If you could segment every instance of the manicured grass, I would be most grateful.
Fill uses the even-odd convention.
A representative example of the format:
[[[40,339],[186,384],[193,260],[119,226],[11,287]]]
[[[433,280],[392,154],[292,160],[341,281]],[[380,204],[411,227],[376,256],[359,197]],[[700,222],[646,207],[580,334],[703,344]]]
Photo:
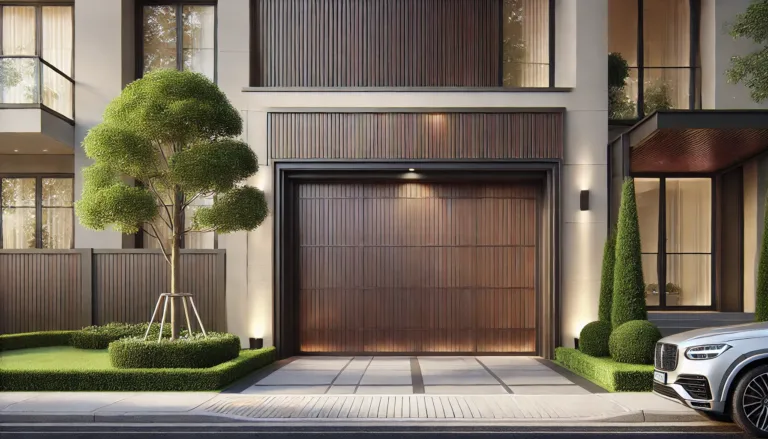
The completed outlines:
[[[652,391],[654,366],[650,365],[641,365],[618,363],[607,357],[603,358],[592,357],[577,350],[562,347],[555,350],[555,356],[556,362],[575,373],[612,392],[635,391]]]
[[[107,350],[101,350],[79,349],[67,346],[48,347],[15,350],[0,352],[0,370],[107,370],[112,368]]]

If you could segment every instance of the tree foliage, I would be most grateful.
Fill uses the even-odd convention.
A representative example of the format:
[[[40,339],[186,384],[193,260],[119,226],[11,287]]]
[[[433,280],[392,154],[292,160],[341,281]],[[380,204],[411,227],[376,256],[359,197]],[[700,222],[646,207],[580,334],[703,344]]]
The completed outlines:
[[[599,310],[598,317],[599,321],[607,322],[611,323],[611,317],[613,297],[615,257],[616,239],[615,230],[611,230],[604,246],[599,303]]]
[[[735,38],[746,38],[761,46],[758,50],[743,56],[732,56],[731,61],[731,67],[726,73],[730,83],[742,83],[749,88],[752,99],[759,104],[768,98],[768,0],[753,0],[744,13],[737,16],[735,22],[731,25],[730,34]]]
[[[88,228],[101,230],[110,225],[124,233],[134,233],[141,230],[158,241],[171,267],[171,293],[179,292],[179,249],[183,235],[195,231],[216,231],[223,233],[253,229],[259,226],[268,214],[266,197],[262,191],[241,184],[258,170],[257,158],[248,145],[236,139],[242,132],[242,121],[239,114],[219,88],[203,75],[188,71],[156,70],[131,83],[106,108],[102,122],[90,130],[83,143],[86,154],[95,162],[84,170],[84,185],[82,199],[76,203],[76,210],[81,223]],[[197,200],[212,199],[212,204],[196,208],[189,229],[184,218],[185,209]],[[173,338],[178,335],[178,326],[172,310]],[[161,239],[165,234],[157,227],[165,227],[170,233],[170,240]]]
[[[616,246],[614,272],[614,282],[611,321],[614,328],[632,320],[647,320],[647,310],[645,300],[645,285],[642,272],[641,245],[634,182],[630,177],[623,184],[616,237]]]

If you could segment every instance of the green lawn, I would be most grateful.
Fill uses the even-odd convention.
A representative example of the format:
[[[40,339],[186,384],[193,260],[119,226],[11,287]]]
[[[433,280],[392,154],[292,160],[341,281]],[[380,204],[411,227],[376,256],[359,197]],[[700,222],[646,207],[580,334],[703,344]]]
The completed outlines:
[[[0,351],[0,369],[5,370],[113,370],[107,350],[91,350],[79,349],[67,346],[48,347],[5,351]]]

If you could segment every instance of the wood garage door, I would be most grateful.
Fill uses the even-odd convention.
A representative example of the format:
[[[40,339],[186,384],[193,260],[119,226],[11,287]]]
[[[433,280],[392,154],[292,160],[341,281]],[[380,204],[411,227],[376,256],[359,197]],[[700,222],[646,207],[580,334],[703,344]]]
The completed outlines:
[[[304,183],[298,188],[299,268],[299,350],[303,352],[403,352],[509,352],[532,353],[536,351],[537,185],[517,183],[513,185],[393,183],[380,184]]]

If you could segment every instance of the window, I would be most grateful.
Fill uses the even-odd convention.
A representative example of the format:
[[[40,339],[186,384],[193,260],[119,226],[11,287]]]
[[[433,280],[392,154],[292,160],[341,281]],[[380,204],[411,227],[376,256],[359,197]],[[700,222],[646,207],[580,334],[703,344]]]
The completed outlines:
[[[0,103],[11,104],[40,104],[70,119],[73,119],[73,98],[74,82],[72,78],[74,61],[73,40],[73,6],[0,6],[0,20],[2,32],[0,36],[0,83]]]
[[[700,107],[700,63],[698,51],[699,0],[609,0],[609,51],[621,54],[630,66],[630,75],[623,90],[612,90],[610,119],[633,119],[645,116],[657,110],[676,109],[691,109]]]
[[[160,68],[170,68],[182,70],[189,70],[200,73],[215,81],[216,77],[216,56],[215,52],[216,36],[215,5],[174,3],[170,4],[153,4],[142,6],[142,28],[141,74]]]
[[[708,307],[712,305],[713,280],[712,231],[713,206],[712,199],[712,179],[706,178],[636,178],[635,185],[641,241],[643,272],[646,285],[646,302],[648,306],[667,308],[684,307]],[[663,233],[659,234],[660,226]]]
[[[550,2],[546,0],[504,0],[503,7],[503,39],[502,43],[503,57],[502,63],[503,75],[503,87],[550,87]]]
[[[68,249],[74,247],[74,221],[73,200],[74,196],[73,179],[68,177],[19,176],[21,177],[0,177],[0,204],[2,211],[0,218],[0,248],[11,249],[47,248],[56,249]]]

